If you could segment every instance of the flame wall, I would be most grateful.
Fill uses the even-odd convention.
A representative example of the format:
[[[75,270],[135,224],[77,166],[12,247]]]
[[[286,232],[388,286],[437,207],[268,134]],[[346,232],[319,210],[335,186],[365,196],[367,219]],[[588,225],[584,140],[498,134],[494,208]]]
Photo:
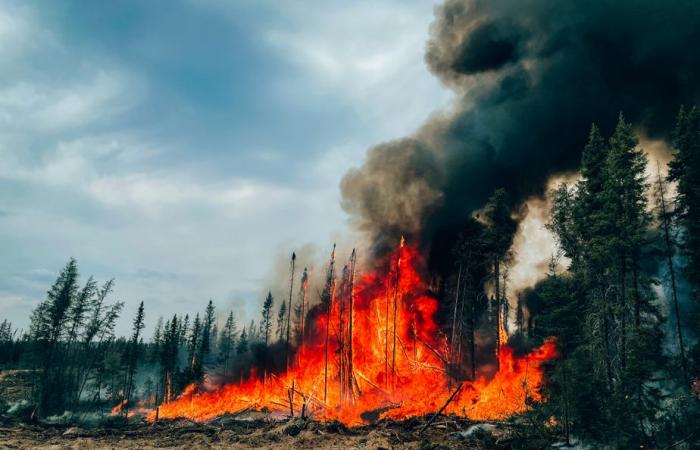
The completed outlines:
[[[438,330],[435,320],[437,300],[429,295],[426,284],[416,269],[422,262],[415,248],[404,246],[389,256],[386,266],[393,269],[363,274],[355,284],[352,295],[339,293],[333,300],[329,314],[322,314],[315,325],[316,331],[298,351],[289,371],[278,376],[263,374],[237,384],[225,385],[212,392],[197,392],[192,386],[176,400],[160,406],[159,418],[185,417],[195,420],[207,420],[225,413],[232,413],[248,408],[277,410],[286,413],[300,414],[302,409],[322,420],[337,419],[348,425],[362,424],[378,417],[403,418],[437,411],[459,384],[447,375],[443,355],[447,354],[446,339]],[[517,358],[509,347],[502,347],[499,357],[499,370],[493,379],[480,378],[466,383],[445,411],[476,419],[498,419],[526,410],[526,399],[540,400],[539,386],[542,380],[541,362],[556,356],[554,342],[546,342],[542,347],[523,357]],[[349,337],[349,303],[353,300],[353,334]],[[352,376],[348,375],[348,350],[352,340]],[[326,366],[326,331],[328,331],[328,362]],[[152,421],[155,417],[154,410],[149,416]]]

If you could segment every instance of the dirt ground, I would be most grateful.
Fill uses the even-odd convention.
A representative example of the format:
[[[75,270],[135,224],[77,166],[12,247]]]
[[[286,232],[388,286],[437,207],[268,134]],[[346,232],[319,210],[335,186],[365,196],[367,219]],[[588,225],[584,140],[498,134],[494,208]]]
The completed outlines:
[[[5,423],[0,428],[0,449],[45,449],[57,450],[80,449],[191,449],[195,448],[210,449],[340,449],[344,450],[355,449],[472,449],[505,448],[498,441],[507,441],[507,434],[490,424],[475,424],[449,418],[440,418],[424,431],[425,419],[415,419],[402,422],[381,422],[375,425],[349,429],[338,423],[321,423],[297,419],[285,421],[247,420],[221,418],[208,424],[197,424],[185,421],[161,422],[154,425],[134,423],[116,428],[99,428],[87,429],[66,426],[13,423]]]

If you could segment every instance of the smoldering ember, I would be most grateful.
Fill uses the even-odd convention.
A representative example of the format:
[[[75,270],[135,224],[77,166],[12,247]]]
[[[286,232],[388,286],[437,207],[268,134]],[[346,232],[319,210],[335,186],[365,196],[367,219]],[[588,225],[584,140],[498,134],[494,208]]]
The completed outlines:
[[[2,275],[0,283],[0,448],[265,448],[700,449],[700,81],[700,3],[683,0],[556,1],[446,0],[437,6],[399,2],[191,4],[187,2],[97,5],[69,1],[40,7],[0,3],[1,66],[0,117]]]

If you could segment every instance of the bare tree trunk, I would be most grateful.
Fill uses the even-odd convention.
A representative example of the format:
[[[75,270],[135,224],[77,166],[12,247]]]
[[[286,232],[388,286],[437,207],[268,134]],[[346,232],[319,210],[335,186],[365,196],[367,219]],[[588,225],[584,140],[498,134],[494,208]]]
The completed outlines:
[[[452,327],[451,340],[450,342],[451,362],[454,363],[455,355],[454,356],[456,344],[455,342],[456,334],[457,312],[459,303],[460,295],[460,287],[462,271],[462,264],[460,263],[458,267],[458,274],[455,293],[454,307],[453,310]]]
[[[356,265],[356,252],[354,248],[351,255],[350,272],[349,296],[348,339],[347,348],[348,358],[348,389],[350,401],[353,401],[354,397],[353,390],[354,370],[353,365],[353,334],[354,312],[354,281]]]
[[[397,318],[398,294],[399,290],[400,274],[402,254],[404,243],[404,238],[401,237],[397,260],[395,284],[394,286],[393,307],[393,339],[392,362],[392,387],[395,387],[396,377],[396,350],[397,332],[396,334]]]
[[[289,370],[290,362],[290,332],[291,326],[292,304],[292,298],[294,281],[295,269],[295,265],[296,255],[293,251],[291,262],[291,271],[290,280],[289,299],[287,313],[286,343],[285,352],[286,350],[286,372],[290,371]]]
[[[500,283],[500,260],[496,257],[494,261],[495,294],[496,312],[496,357],[497,355],[496,366],[497,370],[501,369],[500,368],[500,363],[499,359],[500,355],[500,331],[501,323],[500,325],[501,316]]]
[[[475,356],[476,358],[475,343],[475,329],[476,301],[476,297],[471,297],[471,308],[469,322],[469,342],[470,350],[471,378],[472,381],[476,379],[476,363]]]

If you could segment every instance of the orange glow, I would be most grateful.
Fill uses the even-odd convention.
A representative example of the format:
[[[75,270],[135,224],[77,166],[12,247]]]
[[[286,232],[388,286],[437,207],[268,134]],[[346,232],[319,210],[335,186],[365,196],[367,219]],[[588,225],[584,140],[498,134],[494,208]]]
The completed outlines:
[[[125,399],[120,402],[113,408],[112,408],[111,412],[113,415],[116,414],[121,413],[122,410],[125,405],[126,405],[127,401],[126,399]]]
[[[416,249],[403,243],[384,265],[384,269],[358,276],[352,289],[338,289],[330,309],[330,316],[324,312],[316,321],[307,323],[307,338],[287,373],[259,378],[254,376],[239,383],[225,385],[212,392],[197,392],[194,386],[188,387],[180,397],[159,407],[159,418],[185,417],[192,420],[203,421],[227,413],[264,408],[286,414],[300,415],[302,410],[319,420],[338,420],[350,426],[366,423],[379,417],[398,419],[437,411],[446,401],[460,382],[449,379],[444,362],[448,353],[447,338],[439,331],[435,318],[438,308],[437,300],[429,294],[428,286],[417,270],[424,264]],[[504,345],[499,352],[499,370],[490,380],[482,377],[467,382],[445,411],[474,419],[501,419],[527,409],[527,399],[542,400],[539,389],[542,377],[541,363],[556,356],[556,345],[550,340],[527,355],[516,358],[512,349]],[[324,403],[325,334],[330,321],[330,331],[327,397]],[[155,411],[150,411],[148,418],[155,420]]]

